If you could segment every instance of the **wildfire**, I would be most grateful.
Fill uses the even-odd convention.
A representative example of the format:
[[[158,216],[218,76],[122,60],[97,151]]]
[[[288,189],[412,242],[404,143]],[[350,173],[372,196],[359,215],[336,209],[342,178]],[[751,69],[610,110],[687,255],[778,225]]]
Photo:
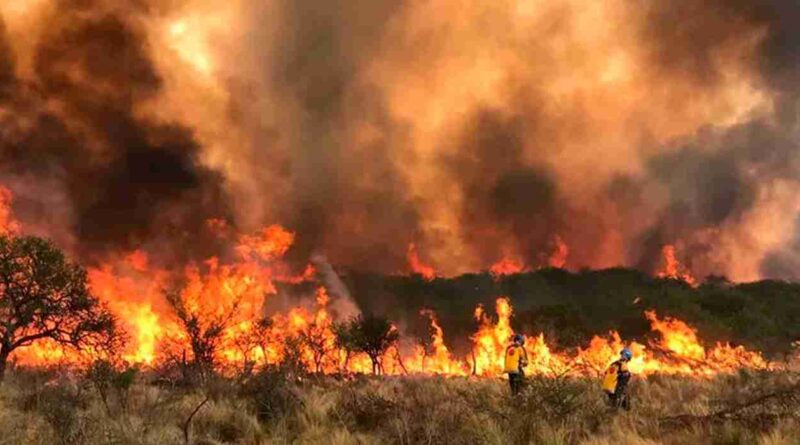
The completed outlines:
[[[553,241],[555,248],[553,252],[550,256],[548,260],[548,266],[556,268],[563,268],[566,264],[567,258],[569,254],[569,248],[559,235],[555,235]]]
[[[425,279],[429,281],[434,279],[436,276],[436,272],[434,268],[425,264],[420,259],[415,244],[411,243],[408,248],[407,255],[407,259],[412,272],[421,275]]]
[[[496,281],[505,276],[521,273],[529,270],[522,261],[510,255],[505,255],[502,259],[495,263],[489,268],[489,272]],[[569,253],[569,249],[567,245],[559,235],[555,235],[552,239],[552,252],[548,255],[542,255],[540,264],[555,268],[563,268],[566,264]]]
[[[558,375],[564,374],[587,375],[597,375],[618,357],[620,349],[627,346],[635,354],[630,366],[633,372],[644,375],[659,373],[695,376],[732,372],[742,368],[765,369],[771,367],[760,353],[748,350],[741,346],[718,343],[708,350],[699,342],[694,329],[682,321],[670,318],[660,320],[653,311],[646,311],[645,315],[654,331],[661,335],[659,340],[651,342],[646,346],[636,342],[625,343],[617,332],[611,331],[606,337],[594,336],[586,349],[579,348],[577,353],[554,352],[546,342],[543,334],[527,337],[525,343],[528,353],[529,365],[526,371],[533,374]],[[499,298],[496,303],[497,322],[493,322],[481,306],[476,310],[475,315],[480,324],[478,331],[473,337],[474,346],[471,361],[473,373],[480,375],[498,375],[502,370],[504,352],[510,338],[514,333],[509,324],[512,309],[507,298]]]
[[[11,191],[4,187],[0,186],[0,235],[5,235],[17,233],[19,230],[19,224],[13,216],[11,206],[13,198]]]
[[[474,344],[471,357],[473,373],[478,375],[497,374],[502,371],[504,353],[510,339],[514,333],[510,325],[510,319],[513,311],[508,298],[498,298],[496,304],[497,323],[493,323],[491,319],[486,313],[482,306],[478,306],[475,311],[474,316],[479,325],[478,331],[472,338]]]
[[[491,266],[489,271],[493,278],[496,280],[504,276],[516,274],[523,272],[525,268],[524,264],[517,260],[505,257]]]
[[[126,361],[155,367],[171,356],[192,356],[195,352],[187,337],[187,324],[208,334],[218,332],[214,363],[224,370],[290,362],[314,372],[329,373],[345,372],[368,373],[372,370],[371,360],[364,354],[344,352],[337,343],[335,329],[336,319],[328,309],[332,298],[324,286],[318,286],[312,300],[269,316],[264,313],[265,301],[276,293],[275,280],[297,282],[313,280],[317,271],[310,265],[298,276],[285,275],[280,260],[294,242],[294,233],[274,224],[253,235],[224,236],[229,240],[239,240],[234,249],[239,255],[227,263],[214,256],[201,263],[190,264],[178,273],[158,267],[144,251],[134,251],[87,271],[91,289],[117,315],[129,341],[121,355]],[[616,331],[592,338],[588,345],[573,352],[554,350],[542,333],[531,333],[526,338],[530,374],[568,374],[593,376],[602,371],[627,345],[635,354],[630,369],[641,375],[659,373],[705,376],[747,368],[765,369],[771,366],[759,353],[725,343],[708,346],[702,344],[695,329],[683,321],[672,318],[659,318],[654,311],[645,311],[645,316],[658,338],[647,343],[625,342]],[[421,344],[410,348],[399,344],[390,348],[380,360],[385,374],[424,373],[450,376],[465,375],[497,376],[501,374],[505,350],[514,332],[511,322],[513,309],[509,298],[501,297],[495,301],[495,314],[491,315],[480,305],[473,311],[477,325],[470,350],[464,357],[456,357],[446,344],[444,332],[433,311],[421,311],[430,321],[431,337]],[[64,349],[48,341],[42,341],[14,352],[14,359],[19,363],[33,365],[64,363],[82,366],[87,358],[82,352]],[[0,188],[0,221],[6,231],[15,232],[19,227],[9,211],[11,193]],[[413,243],[409,248],[409,259],[413,268],[429,280],[435,276],[433,269],[420,263]],[[493,271],[497,275],[513,267],[511,262],[501,262]],[[218,221],[209,224],[227,234],[231,231],[226,225]],[[667,261],[670,271],[678,273],[681,269],[676,261]],[[674,248],[666,246],[665,258],[674,260]]]
[[[125,257],[115,265],[107,264],[100,268],[93,268],[88,271],[92,290],[101,300],[106,302],[112,311],[117,315],[125,330],[131,337],[129,347],[123,356],[126,360],[137,363],[154,364],[156,357],[158,344],[167,332],[168,317],[163,316],[169,312],[161,292],[168,275],[164,272],[150,267],[147,254],[137,251]]]
[[[530,374],[596,376],[618,356],[620,350],[627,346],[635,354],[630,366],[633,372],[644,376],[657,373],[702,376],[733,372],[742,368],[767,369],[771,367],[759,353],[737,346],[719,343],[707,350],[698,340],[695,330],[684,322],[672,318],[659,319],[653,311],[644,313],[659,338],[646,346],[636,342],[625,343],[614,330],[604,337],[594,336],[586,349],[579,348],[575,353],[553,350],[542,334],[527,336],[525,342],[529,363],[526,372]],[[326,373],[348,372],[371,373],[371,363],[364,354],[348,355],[337,349],[332,317],[326,309],[330,298],[323,286],[317,290],[314,311],[299,306],[273,316],[265,326],[244,318],[227,329],[222,341],[219,358],[222,369],[237,369],[248,364],[276,364],[291,360],[310,371]],[[505,350],[514,331],[509,324],[513,310],[507,297],[496,300],[496,321],[479,305],[474,316],[480,325],[472,337],[473,345],[469,355],[461,360],[454,357],[444,342],[444,333],[432,311],[422,311],[430,320],[432,331],[429,348],[418,346],[405,353],[393,347],[382,359],[385,374],[421,373],[454,376],[471,374],[490,377],[501,375]],[[138,346],[125,358],[133,363],[156,364],[155,344],[163,340],[178,326],[167,317],[158,316],[150,306],[142,306],[138,312],[130,307],[116,306],[117,311],[130,311],[127,325],[136,333],[131,340]],[[16,358],[20,363],[37,364],[64,362],[79,363],[78,357],[58,348],[47,347],[42,344],[22,351]],[[187,292],[199,292],[196,282]],[[215,283],[216,277],[205,284]],[[124,285],[124,279],[115,285]]]
[[[718,372],[731,372],[741,368],[766,368],[768,364],[759,353],[747,350],[740,346],[734,347],[726,343],[718,343],[708,351],[701,345],[697,337],[695,329],[680,320],[669,318],[660,320],[653,311],[646,311],[645,316],[651,323],[652,330],[661,333],[661,341],[653,347],[667,352],[674,359],[672,365],[676,373],[693,373],[714,374]]]
[[[407,361],[407,368],[415,372],[419,372],[448,375],[464,375],[468,374],[466,363],[453,358],[449,350],[444,341],[444,333],[436,318],[435,312],[428,310],[423,310],[420,314],[429,318],[432,332],[429,351],[423,346],[417,346],[411,359]]]
[[[242,235],[240,238],[240,243],[237,249],[238,253],[245,259],[250,260],[257,258],[268,261],[278,258],[284,255],[294,241],[294,234],[277,225],[272,225],[255,235]]]
[[[681,280],[692,286],[697,286],[698,282],[685,267],[677,259],[675,253],[675,247],[672,245],[665,245],[662,249],[663,269],[656,274],[660,278],[665,278]]]

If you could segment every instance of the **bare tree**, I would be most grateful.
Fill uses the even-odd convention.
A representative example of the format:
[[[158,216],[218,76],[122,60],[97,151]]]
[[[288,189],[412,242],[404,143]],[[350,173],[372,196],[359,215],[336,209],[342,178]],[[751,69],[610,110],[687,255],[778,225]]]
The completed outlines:
[[[330,331],[325,326],[315,322],[312,322],[304,329],[299,334],[300,341],[312,351],[315,370],[316,373],[321,373],[323,370],[323,365],[330,353],[334,351],[335,347],[335,342],[331,335]]]
[[[28,346],[39,340],[48,339],[73,348],[101,348],[111,343],[108,338],[118,338],[115,318],[99,300],[90,293],[87,284],[87,274],[82,267],[67,260],[61,251],[48,240],[35,237],[16,237],[0,236],[0,383],[2,380],[9,356],[14,350]]]
[[[344,352],[345,355],[344,360],[341,364],[340,372],[345,372],[348,370],[350,358],[357,350],[353,333],[348,322],[344,322],[340,323],[334,323],[333,328],[335,339],[335,347]]]
[[[269,318],[262,318],[251,325],[249,329],[235,336],[233,342],[242,355],[243,363],[242,375],[246,376],[251,374],[256,363],[254,356],[257,350],[261,349],[262,353],[266,354],[266,341],[269,329],[272,323]]]

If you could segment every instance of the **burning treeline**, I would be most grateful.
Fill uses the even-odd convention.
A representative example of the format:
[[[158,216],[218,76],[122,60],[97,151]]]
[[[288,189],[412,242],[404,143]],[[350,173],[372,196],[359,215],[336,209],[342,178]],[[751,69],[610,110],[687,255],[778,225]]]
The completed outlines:
[[[211,257],[200,263],[192,263],[179,272],[155,268],[144,253],[136,251],[100,267],[88,269],[91,288],[118,318],[129,340],[119,353],[125,362],[146,366],[159,366],[177,358],[197,360],[192,334],[202,337],[217,329],[203,359],[225,372],[237,372],[253,366],[279,365],[291,359],[308,371],[328,373],[379,372],[386,374],[425,373],[429,374],[497,376],[501,374],[505,348],[514,332],[511,327],[512,306],[507,298],[497,298],[494,313],[480,305],[475,311],[476,330],[470,338],[472,345],[466,357],[458,357],[449,350],[435,313],[427,309],[420,313],[430,321],[430,337],[394,343],[378,357],[378,369],[366,354],[348,351],[337,338],[337,324],[354,316],[358,311],[347,294],[329,295],[328,287],[341,292],[333,281],[310,264],[301,276],[288,276],[282,258],[292,246],[296,235],[279,226],[270,226],[253,235],[236,235],[220,220],[208,221],[209,228],[232,246],[230,258]],[[653,311],[643,313],[660,339],[645,346],[636,342],[625,343],[616,332],[594,337],[585,348],[570,352],[555,351],[549,347],[543,334],[529,335],[526,342],[530,357],[530,372],[551,375],[593,375],[602,371],[624,345],[632,348],[636,355],[631,368],[641,374],[666,373],[702,376],[748,368],[766,369],[771,367],[759,353],[720,343],[708,349],[701,345],[695,330],[680,320],[659,318]],[[81,366],[86,358],[84,352],[61,348],[49,341],[41,341],[15,352],[14,359],[21,365],[65,364]],[[318,283],[312,300],[268,312],[271,299],[278,299],[276,282]],[[22,229],[5,210],[4,233],[14,237]],[[7,191],[3,193],[6,202],[11,198]]]
[[[127,360],[154,365],[168,346],[186,344],[179,325],[190,319],[225,325],[217,359],[222,363],[280,363],[288,338],[313,337],[326,358],[305,349],[301,358],[308,365],[328,371],[345,366],[333,342],[333,323],[359,313],[330,265],[389,274],[417,271],[431,278],[489,269],[497,277],[548,266],[571,269],[625,266],[689,282],[712,274],[740,281],[797,277],[796,217],[800,211],[797,151],[796,6],[777,1],[699,0],[629,2],[621,0],[376,1],[250,0],[229,1],[0,0],[0,181],[14,194],[15,226],[26,233],[47,236],[88,268],[93,289],[121,319],[130,337]],[[395,347],[383,361],[386,372],[490,373],[509,329],[509,307],[501,301],[494,316],[489,307],[479,310],[473,352],[459,358],[448,352],[435,314],[427,313],[433,329],[432,352]],[[688,367],[706,372],[763,364],[758,355],[724,345],[705,350],[686,325],[647,313],[662,341],[639,347],[640,369],[685,372]],[[550,351],[542,337],[529,337],[538,368],[585,369],[609,359],[622,342],[613,333],[572,354]],[[321,287],[302,304],[277,298],[275,282],[314,282]],[[36,363],[61,359],[44,345],[21,353],[17,359]],[[350,371],[370,367],[363,357],[347,357]]]

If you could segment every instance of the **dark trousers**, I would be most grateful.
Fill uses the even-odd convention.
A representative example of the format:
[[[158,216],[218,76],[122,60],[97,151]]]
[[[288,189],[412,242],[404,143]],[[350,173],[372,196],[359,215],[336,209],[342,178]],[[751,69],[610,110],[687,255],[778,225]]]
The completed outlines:
[[[630,375],[623,375],[625,376],[620,376],[614,393],[607,393],[609,400],[609,404],[613,407],[622,407],[628,410],[629,406],[629,401],[627,395],[627,384],[630,379]]]
[[[509,382],[512,396],[519,394],[522,388],[524,379],[524,373],[520,372],[518,373],[509,373]]]

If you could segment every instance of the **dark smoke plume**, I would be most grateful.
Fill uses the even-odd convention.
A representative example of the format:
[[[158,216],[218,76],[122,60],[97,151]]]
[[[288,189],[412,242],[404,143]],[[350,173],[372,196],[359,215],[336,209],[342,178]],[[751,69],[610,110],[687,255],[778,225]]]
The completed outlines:
[[[137,248],[157,238],[169,239],[172,247],[188,248],[207,218],[227,215],[220,176],[200,165],[197,158],[201,150],[190,129],[176,124],[156,122],[137,116],[137,106],[159,94],[162,86],[160,76],[151,60],[143,31],[124,12],[92,13],[91,2],[61,2],[37,42],[33,56],[35,78],[15,79],[7,56],[0,65],[0,80],[13,86],[0,105],[19,117],[6,128],[6,137],[0,138],[0,158],[4,177],[11,187],[22,182],[14,178],[33,176],[54,184],[59,189],[40,193],[65,193],[69,202],[69,220],[58,222],[66,227],[52,227],[52,231],[67,230],[78,239],[78,251],[86,255]],[[40,197],[19,189],[18,208],[23,220],[48,209],[35,209]]]

